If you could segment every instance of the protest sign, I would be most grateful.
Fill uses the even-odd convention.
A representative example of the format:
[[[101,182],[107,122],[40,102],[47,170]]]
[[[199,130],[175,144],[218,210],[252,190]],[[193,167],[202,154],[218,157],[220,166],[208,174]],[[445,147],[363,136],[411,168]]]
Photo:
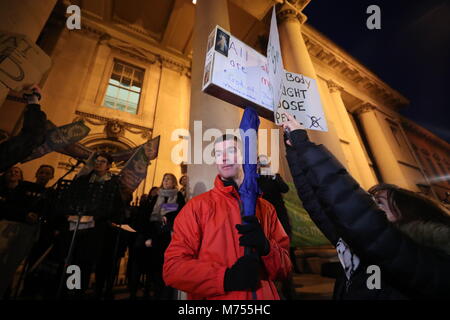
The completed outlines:
[[[278,106],[280,100],[283,82],[284,74],[284,70],[279,39],[279,35],[278,31],[275,11],[275,7],[273,7],[270,29],[269,39],[267,49],[267,57],[269,77],[271,92],[272,90],[274,111],[275,113],[275,106]]]
[[[284,72],[284,78],[282,79],[281,96],[280,101],[274,115],[275,123],[278,124],[286,120],[286,116],[282,114],[283,111],[293,115],[296,120],[306,129],[311,130],[328,131],[326,119],[323,111],[316,80],[303,75],[290,72]]]
[[[251,106],[257,110],[259,115],[269,119],[273,119],[273,99],[271,91],[269,87],[269,78],[266,57],[236,38],[217,25],[208,38],[208,42],[203,81],[203,91],[237,106],[244,107]]]
[[[268,50],[269,59],[233,36],[225,30],[218,26],[213,30],[208,39],[207,50],[203,80],[203,91],[225,101],[243,108],[252,107],[256,109],[259,115],[278,124],[284,120],[281,111],[290,113],[307,129],[312,130],[327,131],[327,125],[321,102],[316,80],[293,72],[286,72],[283,67],[275,17],[273,12],[271,31]],[[276,36],[272,34],[276,31]],[[274,103],[278,100],[278,104]]]
[[[46,55],[42,49],[27,37],[24,35],[7,32],[0,30],[0,82],[7,87],[16,91],[20,91],[30,86],[39,82],[44,74],[51,68],[51,61],[50,57]]]
[[[283,115],[282,111],[289,113],[306,129],[323,131],[327,131],[327,126],[325,116],[323,112],[317,85],[315,80],[306,76],[284,70],[276,18],[275,7],[273,7],[268,45],[267,48],[267,56],[270,85],[272,91],[274,107],[274,120],[277,125],[288,119]]]

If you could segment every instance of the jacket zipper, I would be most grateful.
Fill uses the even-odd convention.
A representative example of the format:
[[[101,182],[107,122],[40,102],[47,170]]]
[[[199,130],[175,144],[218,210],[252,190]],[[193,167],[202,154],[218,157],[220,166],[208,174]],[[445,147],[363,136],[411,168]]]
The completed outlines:
[[[239,207],[240,211],[241,219],[243,216],[243,208],[241,200],[231,192],[232,197],[236,199],[238,202]]]

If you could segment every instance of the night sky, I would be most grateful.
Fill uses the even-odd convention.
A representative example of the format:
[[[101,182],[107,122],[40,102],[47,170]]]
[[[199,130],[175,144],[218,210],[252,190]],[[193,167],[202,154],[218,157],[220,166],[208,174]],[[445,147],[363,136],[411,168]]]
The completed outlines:
[[[450,78],[450,0],[426,0],[421,1],[391,0],[380,1],[374,0],[312,0],[303,11],[308,17],[308,23],[332,40],[383,80],[410,100],[410,105],[401,110],[402,114],[450,143],[450,88],[448,79]],[[370,15],[366,13],[367,7],[373,4],[381,8],[381,30],[369,30],[366,26],[366,20]]]

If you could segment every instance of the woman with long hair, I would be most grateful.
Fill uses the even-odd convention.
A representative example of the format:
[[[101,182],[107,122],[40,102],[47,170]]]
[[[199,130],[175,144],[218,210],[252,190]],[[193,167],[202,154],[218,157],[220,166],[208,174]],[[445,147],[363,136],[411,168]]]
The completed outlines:
[[[372,194],[379,207],[383,210],[388,220],[403,233],[410,237],[415,242],[421,245],[440,251],[445,254],[450,255],[450,215],[446,213],[447,210],[441,205],[431,200],[420,194],[403,189],[391,184],[380,184],[370,188],[368,192]]]
[[[335,284],[334,299],[409,299],[450,298],[450,286],[449,217],[446,209],[409,191],[390,185],[383,185],[372,188],[369,193],[363,190],[336,158],[322,145],[317,145],[310,141],[306,132],[292,116],[287,115],[288,120],[281,125],[286,132],[286,154],[290,169],[299,197],[314,222],[336,248],[343,269]]]

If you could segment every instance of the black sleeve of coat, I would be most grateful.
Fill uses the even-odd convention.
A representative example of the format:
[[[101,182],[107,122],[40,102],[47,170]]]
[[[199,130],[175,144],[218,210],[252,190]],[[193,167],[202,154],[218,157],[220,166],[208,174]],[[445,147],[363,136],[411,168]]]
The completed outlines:
[[[181,192],[178,192],[177,195],[178,211],[178,212],[181,211],[182,207],[184,207],[185,203],[186,203],[185,198]]]
[[[44,142],[46,129],[46,114],[40,110],[40,106],[36,104],[31,104],[26,106],[23,126],[20,133],[17,135],[0,144],[0,172],[4,171],[15,164],[24,160],[31,154],[34,149]]]
[[[112,209],[111,216],[109,217],[112,222],[119,224],[123,224],[125,221],[125,213],[128,205],[125,201],[123,196],[121,193],[121,189],[119,180],[117,176],[115,176],[113,181],[116,185],[115,194],[113,201],[114,201],[114,208]]]
[[[338,232],[360,258],[364,259],[368,264],[378,265],[384,278],[390,285],[412,297],[422,298],[441,297],[450,297],[450,256],[442,254],[417,244],[389,223],[384,214],[376,205],[369,194],[363,190],[334,156],[322,145],[318,146],[308,141],[303,143],[295,141],[299,161],[304,169],[305,175],[309,185],[313,188],[322,207],[327,208],[326,213],[334,223]]]
[[[133,213],[133,218],[130,224],[130,226],[134,229],[140,234],[141,234],[147,239],[151,238],[151,231],[150,218],[151,212],[148,212],[144,207],[140,206],[140,207],[133,208],[134,212]]]
[[[293,131],[291,134],[291,139],[295,138],[296,143],[293,148],[286,145],[286,155],[288,163],[298,195],[302,202],[303,206],[310,216],[312,220],[329,241],[335,246],[339,238],[338,234],[333,223],[326,214],[318,199],[313,189],[306,178],[304,170],[304,166],[300,159],[299,155],[297,151],[307,140],[306,132],[302,131]]]

